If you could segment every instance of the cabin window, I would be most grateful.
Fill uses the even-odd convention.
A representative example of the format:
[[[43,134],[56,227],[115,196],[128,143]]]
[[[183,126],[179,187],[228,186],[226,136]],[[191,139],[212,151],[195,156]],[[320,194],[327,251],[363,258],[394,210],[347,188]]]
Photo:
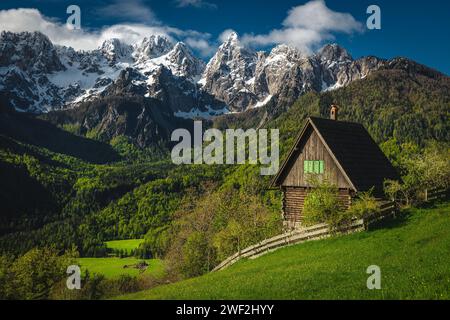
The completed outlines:
[[[304,163],[304,173],[307,174],[323,174],[324,172],[324,161],[322,160],[310,161],[312,160],[305,160]]]

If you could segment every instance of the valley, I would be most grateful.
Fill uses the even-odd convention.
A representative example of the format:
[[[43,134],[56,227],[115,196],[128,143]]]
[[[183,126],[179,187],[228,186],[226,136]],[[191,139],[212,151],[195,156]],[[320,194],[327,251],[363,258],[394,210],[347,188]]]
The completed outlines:
[[[278,234],[282,231],[282,193],[268,188],[272,176],[260,175],[263,165],[246,162],[237,164],[174,163],[170,155],[175,145],[170,136],[178,129],[195,137],[195,123],[201,121],[203,130],[278,130],[280,141],[280,162],[286,158],[298,132],[309,116],[328,118],[330,105],[337,104],[341,107],[339,120],[361,123],[409,184],[417,183],[408,174],[409,159],[420,159],[427,149],[438,158],[444,156],[450,140],[450,77],[406,58],[385,59],[374,57],[352,58],[348,51],[335,44],[328,44],[314,54],[307,54],[287,45],[280,45],[267,52],[257,52],[244,46],[236,33],[230,34],[208,62],[196,58],[187,46],[153,34],[132,46],[115,39],[106,40],[97,50],[83,52],[53,44],[44,34],[2,32],[0,39],[0,261],[5,267],[29,252],[39,257],[34,249],[51,248],[61,256],[65,252],[76,253],[71,259],[80,264],[84,273],[104,275],[106,289],[101,293],[79,293],[84,298],[110,298],[114,295],[129,299],[181,298],[210,299],[214,298],[279,299],[330,297],[354,298],[361,294],[365,298],[448,298],[448,291],[439,286],[432,290],[423,286],[412,292],[407,277],[420,277],[426,281],[449,277],[445,270],[406,275],[392,282],[385,295],[363,293],[358,283],[347,282],[348,277],[361,278],[356,265],[348,269],[349,261],[340,252],[352,249],[367,262],[372,259],[382,259],[390,273],[409,263],[428,271],[431,263],[449,264],[434,257],[445,250],[446,236],[439,225],[428,221],[425,208],[405,211],[405,224],[368,233],[285,249],[256,261],[246,261],[222,273],[204,275],[237,250]],[[397,254],[404,249],[400,241],[385,245],[393,250],[365,256],[365,250],[384,239],[402,239],[410,244],[436,242],[436,247],[414,254]],[[275,278],[271,270],[279,270],[278,254],[293,269],[305,268],[305,279],[282,273],[277,293],[264,288]],[[340,265],[323,260],[323,265],[301,264],[318,258],[314,250],[336,258]],[[430,214],[447,226],[443,212],[449,209],[442,205],[430,210]],[[439,234],[439,239],[431,240],[421,231],[423,220],[430,222],[427,232]],[[62,290],[51,294],[58,298],[74,298]],[[335,290],[318,289],[329,281],[337,286]],[[86,279],[89,288],[95,288],[97,277]],[[261,279],[248,277],[249,271],[261,273]],[[331,279],[330,270],[344,273]],[[395,257],[390,265],[384,255]],[[202,141],[201,148],[209,146],[208,141]],[[413,259],[429,259],[426,264]],[[213,290],[213,280],[219,284]],[[141,291],[128,296],[120,295]]]
[[[144,260],[133,258],[111,258],[80,258],[78,262],[81,268],[82,273],[87,271],[91,274],[103,275],[108,279],[117,279],[123,276],[137,277],[141,275],[150,276],[157,278],[161,278],[164,277],[164,267],[162,261],[154,259]],[[146,265],[141,267],[141,264]]]

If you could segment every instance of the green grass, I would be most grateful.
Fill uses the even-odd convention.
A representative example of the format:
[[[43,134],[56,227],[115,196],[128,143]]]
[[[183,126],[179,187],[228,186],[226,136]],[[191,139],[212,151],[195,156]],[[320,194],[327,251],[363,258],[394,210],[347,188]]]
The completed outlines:
[[[108,248],[118,250],[124,250],[128,253],[131,253],[131,251],[138,248],[143,241],[144,243],[144,239],[132,239],[130,240],[122,240],[110,241],[106,242],[107,249]]]
[[[278,250],[254,260],[242,261],[223,271],[184,281],[120,297],[119,299],[347,299],[450,299],[450,202],[430,209],[411,209],[403,212],[402,217],[375,228],[371,231],[302,244]],[[366,284],[368,276],[366,269],[372,265],[377,265],[381,268],[382,290],[368,290]]]
[[[79,258],[79,262],[83,273],[88,269],[90,273],[103,274],[107,278],[113,279],[124,275],[137,276],[141,274],[140,270],[133,268],[124,268],[125,265],[133,265],[141,261],[145,261],[143,259],[129,258]],[[162,260],[154,259],[149,260],[145,260],[149,266],[143,274],[152,276],[159,278],[165,274],[163,262]]]

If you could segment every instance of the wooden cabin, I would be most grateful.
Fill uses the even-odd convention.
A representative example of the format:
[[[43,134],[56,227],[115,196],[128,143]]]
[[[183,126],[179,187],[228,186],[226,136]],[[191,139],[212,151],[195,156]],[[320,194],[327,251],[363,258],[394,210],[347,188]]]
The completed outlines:
[[[364,127],[357,123],[338,121],[338,106],[331,106],[330,119],[325,119],[313,117],[308,118],[306,124],[298,136],[287,158],[274,178],[271,185],[274,188],[280,188],[283,192],[283,212],[285,223],[288,227],[296,227],[301,225],[303,205],[306,196],[313,186],[309,184],[312,176],[316,176],[319,181],[325,178],[339,189],[339,198],[343,207],[349,207],[353,199],[358,192],[368,191],[373,188],[375,196],[382,196],[384,179],[399,179],[397,172]]]

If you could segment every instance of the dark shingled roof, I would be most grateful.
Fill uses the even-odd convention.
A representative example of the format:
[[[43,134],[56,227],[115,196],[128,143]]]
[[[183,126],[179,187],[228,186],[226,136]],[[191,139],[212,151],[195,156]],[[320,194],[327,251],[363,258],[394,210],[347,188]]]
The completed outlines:
[[[399,180],[398,174],[384,154],[366,130],[361,124],[341,121],[310,117],[306,126],[311,125],[321,137],[330,150],[334,158],[341,166],[357,191],[367,191],[374,186],[376,193],[380,193],[383,189],[383,184],[385,179]],[[290,167],[283,164],[279,173],[273,181],[273,185],[279,185],[280,181],[280,177],[284,176],[283,171]],[[293,148],[295,148],[301,140],[302,136],[299,136]],[[285,163],[289,162],[288,158]],[[295,156],[294,152],[291,156]]]

